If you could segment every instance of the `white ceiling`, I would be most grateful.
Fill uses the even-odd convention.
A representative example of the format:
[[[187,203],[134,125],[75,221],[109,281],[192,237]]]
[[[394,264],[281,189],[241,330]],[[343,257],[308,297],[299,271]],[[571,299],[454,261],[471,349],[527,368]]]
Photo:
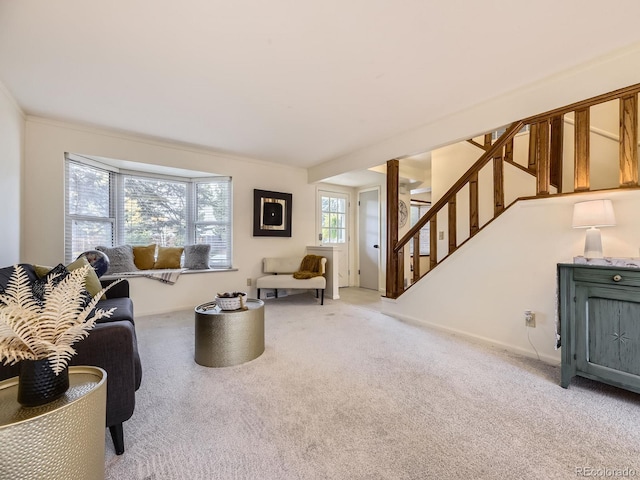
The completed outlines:
[[[211,148],[222,152],[303,167],[315,166],[451,114],[640,41],[640,1],[622,0],[606,3],[599,0],[474,1],[466,0],[181,0],[0,0],[0,80],[26,113],[120,130]]]

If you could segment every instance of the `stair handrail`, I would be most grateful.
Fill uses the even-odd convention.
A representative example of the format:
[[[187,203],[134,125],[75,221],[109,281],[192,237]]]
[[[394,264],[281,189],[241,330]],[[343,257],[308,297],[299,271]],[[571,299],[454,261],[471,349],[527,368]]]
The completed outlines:
[[[388,241],[389,254],[387,258],[387,295],[397,299],[408,288],[405,281],[403,287],[404,267],[404,247],[413,240],[413,284],[422,278],[419,256],[414,253],[420,249],[420,236],[424,227],[431,221],[430,241],[431,245],[430,271],[441,262],[437,260],[437,216],[447,205],[449,209],[449,249],[445,259],[458,248],[456,225],[456,195],[469,184],[470,228],[468,240],[491,221],[479,226],[478,183],[480,170],[494,159],[494,219],[504,211],[504,163],[511,165],[536,178],[536,195],[531,197],[520,197],[516,200],[562,194],[563,154],[563,124],[569,120],[563,117],[570,112],[575,112],[574,127],[574,190],[565,194],[578,194],[591,191],[589,168],[591,159],[589,153],[590,135],[593,130],[589,116],[591,107],[613,100],[618,100],[620,104],[619,164],[620,178],[618,188],[640,188],[638,152],[638,109],[640,90],[640,83],[525,118],[511,124],[492,145],[490,132],[484,135],[484,145],[471,138],[467,142],[483,150],[483,154],[407,232],[400,240]],[[527,167],[514,160],[514,138],[525,124],[531,126]],[[394,180],[387,180],[388,191],[393,191],[397,176],[397,171]],[[551,191],[549,187],[556,187],[556,192]]]
[[[525,124],[523,120],[512,123],[496,141],[458,180],[420,219],[396,244],[393,248],[394,253],[398,254],[403,247],[450,201],[451,197],[455,195],[468,183],[472,176],[478,172],[492,159],[497,156],[498,152],[503,148],[508,141],[515,137],[515,136]]]

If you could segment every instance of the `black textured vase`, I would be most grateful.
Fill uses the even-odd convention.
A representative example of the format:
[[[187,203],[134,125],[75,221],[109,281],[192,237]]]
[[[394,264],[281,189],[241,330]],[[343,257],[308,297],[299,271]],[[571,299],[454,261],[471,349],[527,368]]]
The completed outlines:
[[[59,398],[68,390],[69,386],[68,367],[57,375],[53,371],[47,359],[42,360],[21,360],[20,365],[18,396],[18,402],[25,407],[33,407],[43,405]]]

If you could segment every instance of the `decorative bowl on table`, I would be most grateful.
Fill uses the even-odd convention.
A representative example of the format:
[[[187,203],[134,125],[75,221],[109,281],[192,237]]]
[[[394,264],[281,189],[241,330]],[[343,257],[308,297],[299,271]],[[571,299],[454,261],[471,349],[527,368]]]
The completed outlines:
[[[215,302],[221,309],[226,311],[237,310],[245,308],[247,296],[246,292],[227,292],[223,293],[218,293],[215,298]]]

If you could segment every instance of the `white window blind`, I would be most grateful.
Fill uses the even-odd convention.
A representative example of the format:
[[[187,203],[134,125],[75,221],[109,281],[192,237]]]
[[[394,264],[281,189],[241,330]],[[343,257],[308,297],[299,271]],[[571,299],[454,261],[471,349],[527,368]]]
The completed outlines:
[[[80,253],[94,248],[98,245],[112,245],[115,235],[115,216],[113,212],[111,198],[112,194],[113,174],[109,171],[67,160],[66,167],[66,179],[67,183],[66,194],[65,237],[65,256],[68,262],[76,258]]]
[[[135,245],[145,245],[153,243],[164,246],[182,246],[191,242],[187,235],[188,209],[187,210],[188,199],[187,182],[161,179],[126,174],[121,176],[122,186],[118,203],[119,211],[119,230],[123,235],[121,243]]]
[[[194,237],[196,243],[211,244],[211,256],[210,260],[211,266],[223,268],[231,265],[231,247],[232,241],[231,234],[232,230],[231,179],[227,177],[221,177],[205,182],[195,182],[196,191]]]

